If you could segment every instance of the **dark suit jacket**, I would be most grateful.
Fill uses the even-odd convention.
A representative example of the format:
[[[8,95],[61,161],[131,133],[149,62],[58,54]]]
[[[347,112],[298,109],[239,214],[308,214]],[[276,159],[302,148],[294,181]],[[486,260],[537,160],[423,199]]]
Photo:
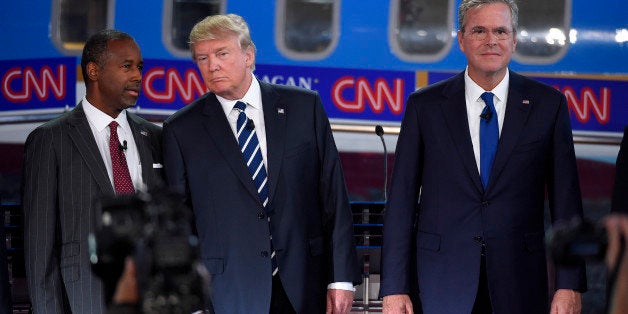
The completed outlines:
[[[352,220],[341,165],[328,121],[317,93],[301,89],[260,82],[266,131],[268,180],[273,242],[278,255],[279,274],[291,303],[298,313],[324,313],[326,285],[331,282],[360,282],[355,248],[353,244]],[[209,93],[176,113],[164,123],[164,163],[168,184],[177,191],[185,194],[194,213],[201,246],[201,253],[204,263],[211,275],[212,300],[216,313],[268,313],[271,294],[271,260],[263,253],[269,251],[268,224],[256,190],[224,111],[213,93]]]
[[[611,211],[615,212],[628,213],[628,125],[624,131],[623,137],[616,162],[616,170],[615,181],[612,198],[612,204]]]
[[[410,267],[416,267],[420,294],[424,313],[470,313],[476,296],[480,267],[481,242],[486,242],[486,268],[494,313],[547,313],[548,283],[544,245],[544,200],[547,187],[552,222],[568,220],[574,216],[583,216],[572,136],[565,96],[552,88],[510,71],[510,81],[505,119],[487,189],[483,188],[475,160],[468,125],[465,101],[464,73],[411,94],[408,101],[397,146],[392,182],[385,216],[381,295],[408,293]],[[557,270],[556,287],[586,290],[586,281],[583,267]],[[409,265],[411,246],[416,248],[417,265]]]
[[[104,313],[103,290],[101,280],[94,276],[90,267],[88,247],[88,234],[94,231],[95,224],[100,215],[93,201],[104,195],[114,195],[114,190],[81,104],[71,111],[39,127],[28,136],[25,146],[23,189],[23,205],[25,224],[25,248],[26,268],[30,297],[35,313]],[[127,111],[127,116],[139,152],[144,182],[150,187],[160,184],[160,175],[153,168],[153,164],[161,163],[161,128]]]
[[[9,284],[9,280],[7,260],[8,257],[7,254],[5,241],[6,237],[5,229],[4,210],[0,214],[0,281],[0,314],[6,314],[11,313],[11,293]]]

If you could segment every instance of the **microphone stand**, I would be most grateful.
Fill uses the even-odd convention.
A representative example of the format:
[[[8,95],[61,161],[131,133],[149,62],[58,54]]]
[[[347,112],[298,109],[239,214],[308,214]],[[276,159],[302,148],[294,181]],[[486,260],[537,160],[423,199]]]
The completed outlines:
[[[386,203],[387,199],[387,186],[388,170],[388,166],[387,149],[383,135],[384,135],[384,131],[382,126],[378,124],[375,128],[375,132],[380,138],[383,146],[384,152],[384,183],[383,188],[384,186],[383,193],[384,203]]]

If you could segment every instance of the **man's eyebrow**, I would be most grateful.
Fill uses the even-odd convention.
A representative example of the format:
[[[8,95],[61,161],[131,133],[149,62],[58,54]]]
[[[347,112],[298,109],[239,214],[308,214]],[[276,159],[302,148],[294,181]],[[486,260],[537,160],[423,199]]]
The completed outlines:
[[[505,26],[500,26],[490,29],[486,27],[482,26],[475,26],[470,29],[472,30],[498,30],[509,31],[509,28]]]

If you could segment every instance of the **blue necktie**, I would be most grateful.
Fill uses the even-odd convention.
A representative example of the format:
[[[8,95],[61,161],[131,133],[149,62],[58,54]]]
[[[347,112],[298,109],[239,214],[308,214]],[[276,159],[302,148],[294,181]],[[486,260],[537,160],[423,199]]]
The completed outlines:
[[[269,228],[272,272],[273,277],[278,273],[278,265],[276,255],[273,244],[271,231],[270,216],[266,210],[269,199],[268,195],[267,174],[263,161],[258,138],[255,131],[255,127],[252,120],[247,117],[245,113],[246,106],[245,102],[237,101],[234,107],[239,113],[237,121],[237,137],[240,149],[248,168],[262,204],[266,213]]]
[[[480,128],[480,172],[483,185],[485,189],[488,184],[490,173],[498,145],[499,134],[497,114],[493,102],[493,93],[489,92],[484,92],[481,96],[485,103],[486,104],[481,115]]]

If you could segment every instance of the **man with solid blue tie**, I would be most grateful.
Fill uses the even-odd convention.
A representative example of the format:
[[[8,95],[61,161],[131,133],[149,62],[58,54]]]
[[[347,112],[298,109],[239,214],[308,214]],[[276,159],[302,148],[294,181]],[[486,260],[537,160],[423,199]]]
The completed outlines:
[[[575,267],[558,267],[554,278],[548,278],[544,245],[544,223],[545,197],[547,192],[552,224],[583,216],[573,140],[566,99],[558,90],[508,70],[508,65],[516,47],[517,5],[513,0],[463,0],[458,9],[458,43],[468,62],[466,69],[452,78],[414,92],[409,97],[397,145],[394,169],[384,222],[381,290],[384,313],[411,313],[414,309],[409,297],[410,286],[417,284],[422,313],[549,313],[579,313],[581,309],[581,293],[587,289],[584,262]],[[554,283],[555,292],[548,292],[548,279]]]

